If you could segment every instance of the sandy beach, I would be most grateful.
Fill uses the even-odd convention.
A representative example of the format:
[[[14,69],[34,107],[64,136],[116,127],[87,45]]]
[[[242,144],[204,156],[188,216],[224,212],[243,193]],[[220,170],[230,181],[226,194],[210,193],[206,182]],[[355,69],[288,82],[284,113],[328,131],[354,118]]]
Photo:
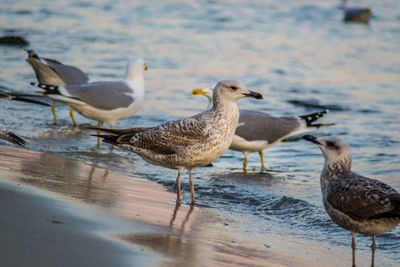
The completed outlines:
[[[107,170],[95,168],[80,162],[56,155],[37,152],[9,146],[0,146],[0,211],[2,215],[0,223],[2,255],[2,262],[8,266],[245,266],[296,266],[294,259],[267,249],[261,250],[249,241],[239,239],[229,231],[230,219],[210,210],[187,206],[175,206],[175,194],[167,191],[161,186],[153,182],[137,177],[127,177]]]

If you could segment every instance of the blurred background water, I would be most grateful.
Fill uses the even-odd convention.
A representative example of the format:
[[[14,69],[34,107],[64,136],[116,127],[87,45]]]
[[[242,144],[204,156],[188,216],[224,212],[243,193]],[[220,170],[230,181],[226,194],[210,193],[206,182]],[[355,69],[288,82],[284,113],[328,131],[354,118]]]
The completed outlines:
[[[133,57],[143,57],[150,67],[145,74],[146,93],[143,105],[136,115],[116,124],[116,128],[154,125],[200,112],[208,106],[205,98],[191,96],[191,89],[209,86],[223,79],[236,79],[246,86],[264,95],[265,101],[244,99],[239,102],[240,108],[261,110],[276,115],[301,115],[327,108],[331,111],[321,122],[337,124],[313,133],[319,137],[338,136],[350,144],[353,151],[353,169],[363,175],[378,178],[400,190],[400,91],[400,4],[397,0],[375,1],[351,1],[350,4],[372,7],[373,15],[369,25],[343,23],[340,0],[262,1],[121,1],[101,0],[92,2],[67,0],[52,1],[41,0],[37,1],[0,1],[0,35],[20,35],[30,42],[29,49],[34,49],[40,56],[52,58],[79,67],[89,75],[91,81],[119,79],[123,77],[127,60]],[[266,247],[281,246],[289,251],[295,251],[300,243],[310,243],[344,257],[343,267],[350,264],[350,234],[333,223],[322,207],[319,179],[323,158],[318,148],[298,138],[294,138],[263,152],[268,170],[260,171],[258,153],[250,154],[248,173],[242,172],[242,153],[228,151],[210,167],[195,169],[195,189],[199,206],[215,209],[232,217],[234,221],[233,228],[239,235]],[[96,138],[90,136],[91,132],[72,126],[68,114],[69,106],[57,105],[58,125],[54,125],[49,108],[2,100],[0,107],[0,123],[29,141],[28,149],[58,154],[122,173],[139,175],[166,186],[170,190],[174,189],[176,171],[150,165],[134,154],[115,148],[111,151],[108,145],[96,146]],[[9,46],[0,46],[0,85],[29,93],[36,91],[29,83],[36,80],[31,67],[25,62],[26,52],[22,49]],[[400,227],[396,229],[378,238],[377,262],[385,266],[400,265]],[[360,260],[368,265],[370,238],[358,238],[358,253]],[[186,173],[183,182],[184,202],[190,202]],[[330,263],[323,261],[324,255],[317,255],[311,251],[303,251],[308,257],[320,259],[326,267]],[[76,113],[78,125],[97,125]],[[283,244],[270,243],[277,235]]]

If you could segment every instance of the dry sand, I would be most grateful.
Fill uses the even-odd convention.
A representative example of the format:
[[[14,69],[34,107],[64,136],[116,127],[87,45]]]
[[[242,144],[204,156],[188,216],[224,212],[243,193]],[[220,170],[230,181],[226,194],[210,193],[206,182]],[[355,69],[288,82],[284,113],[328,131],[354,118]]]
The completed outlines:
[[[288,256],[269,249],[263,249],[247,240],[241,240],[229,229],[230,219],[212,210],[186,206],[175,207],[175,194],[167,191],[159,184],[137,177],[124,176],[107,170],[95,168],[80,162],[56,155],[37,152],[9,146],[0,146],[0,220],[1,244],[0,256],[3,266],[301,266],[309,266],[314,264],[302,258]]]

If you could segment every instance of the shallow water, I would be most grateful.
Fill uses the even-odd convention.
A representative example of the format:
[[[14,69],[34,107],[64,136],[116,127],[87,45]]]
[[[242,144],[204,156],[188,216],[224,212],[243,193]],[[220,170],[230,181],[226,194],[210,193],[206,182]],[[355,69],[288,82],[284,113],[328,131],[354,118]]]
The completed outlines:
[[[239,104],[241,108],[262,110],[277,115],[300,115],[328,108],[331,112],[320,122],[337,124],[333,127],[323,128],[313,134],[320,136],[338,136],[350,144],[353,151],[353,170],[367,176],[376,177],[400,190],[400,96],[398,87],[400,83],[400,17],[398,1],[391,0],[377,3],[373,1],[354,2],[372,7],[374,15],[369,25],[343,24],[339,1],[297,1],[291,4],[280,1],[162,1],[149,4],[148,1],[117,1],[101,0],[94,3],[62,0],[57,2],[48,1],[0,3],[0,33],[21,35],[31,43],[30,47],[43,56],[59,60],[64,63],[78,66],[89,74],[91,81],[118,79],[122,77],[127,59],[138,55],[148,61],[149,71],[145,73],[146,87],[145,103],[135,116],[117,123],[116,127],[121,128],[142,125],[148,126],[194,114],[205,109],[207,100],[189,94],[193,88],[204,87],[223,79],[235,79],[264,95],[265,101],[242,99]],[[322,206],[319,185],[319,174],[324,160],[318,148],[300,138],[276,145],[263,153],[268,170],[260,172],[258,154],[250,154],[248,173],[242,173],[242,153],[228,151],[210,167],[196,169],[194,173],[198,205],[214,209],[232,216],[238,235],[258,242],[260,246],[282,247],[294,252],[300,243],[326,248],[331,253],[337,253],[351,264],[350,234],[330,221]],[[157,182],[173,190],[176,172],[148,164],[134,154],[104,145],[100,148],[96,148],[96,140],[89,131],[71,126],[67,106],[57,105],[59,124],[54,126],[49,108],[6,101],[2,101],[0,108],[0,123],[30,141],[28,149],[59,154],[83,161],[89,164],[127,174],[135,174]],[[0,85],[25,92],[33,92],[34,88],[28,84],[36,79],[30,66],[25,62],[26,54],[23,49],[0,46]],[[399,265],[400,227],[378,238],[377,261],[386,266]],[[359,237],[357,256],[362,263],[368,264],[370,238]],[[183,201],[189,203],[190,197],[185,172],[183,186],[184,194]],[[324,259],[314,251],[306,251],[303,246],[301,252],[311,258]],[[77,123],[84,125],[96,123],[76,114]],[[283,245],[274,244],[275,236],[282,236]]]

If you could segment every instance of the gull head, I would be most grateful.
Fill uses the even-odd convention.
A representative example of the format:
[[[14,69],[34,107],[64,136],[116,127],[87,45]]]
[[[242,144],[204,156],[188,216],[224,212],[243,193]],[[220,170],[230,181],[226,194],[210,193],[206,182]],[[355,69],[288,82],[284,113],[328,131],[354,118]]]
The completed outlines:
[[[251,97],[257,99],[263,99],[263,96],[259,93],[248,90],[238,82],[233,80],[224,80],[219,82],[218,82],[214,89],[213,100],[214,104],[222,99],[225,101],[234,102],[238,101],[240,98],[247,97]]]
[[[134,58],[130,60],[129,60],[127,64],[126,69],[125,79],[128,80],[134,80],[136,76],[137,77],[143,77],[143,72],[147,70],[148,69],[147,64],[143,59],[139,58]]]
[[[320,139],[310,135],[303,135],[303,139],[315,144],[320,148],[324,156],[325,160],[325,166],[332,166],[333,164],[343,170],[351,171],[351,166],[352,156],[350,146],[346,143],[338,138]]]

